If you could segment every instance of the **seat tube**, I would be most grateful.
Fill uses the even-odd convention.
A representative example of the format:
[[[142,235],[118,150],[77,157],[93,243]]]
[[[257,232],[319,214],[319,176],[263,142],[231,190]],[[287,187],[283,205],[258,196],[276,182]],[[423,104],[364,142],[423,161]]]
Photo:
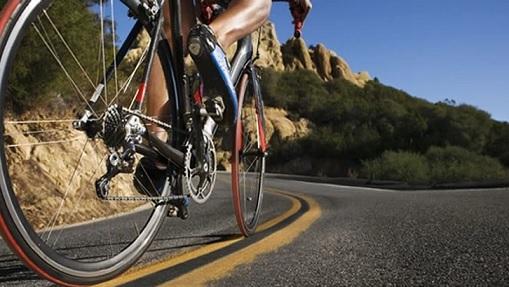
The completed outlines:
[[[179,98],[180,108],[184,117],[184,125],[188,125],[190,116],[192,112],[191,99],[191,93],[189,80],[185,75],[184,63],[185,47],[183,46],[182,19],[182,0],[165,0],[170,2],[171,24],[172,42],[173,42],[171,46],[173,50],[176,77],[177,81],[177,87],[178,95],[175,96]],[[190,0],[183,0],[188,1]]]

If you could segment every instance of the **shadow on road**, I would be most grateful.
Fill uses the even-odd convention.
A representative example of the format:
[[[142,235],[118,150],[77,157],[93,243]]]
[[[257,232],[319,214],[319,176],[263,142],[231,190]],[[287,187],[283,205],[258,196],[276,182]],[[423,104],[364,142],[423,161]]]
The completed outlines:
[[[13,282],[19,282],[38,279],[38,276],[34,272],[27,268],[15,257],[11,256],[6,259],[3,258],[7,256],[1,256],[0,263],[0,283]]]
[[[238,237],[238,234],[214,234],[210,235],[190,236],[180,236],[160,238],[156,238],[146,253],[151,253],[165,251],[170,251],[216,243]],[[40,279],[38,275],[23,265],[23,263],[15,256],[11,254],[4,255],[0,255],[0,284],[9,282],[12,283],[17,282],[19,286],[25,286],[30,285],[25,282]],[[102,246],[95,244],[84,244],[58,249],[58,252],[62,254],[73,254],[73,251],[81,250],[85,250]],[[81,257],[82,261],[95,261],[106,257],[102,255]],[[125,241],[112,242],[111,246],[124,246],[130,242]]]

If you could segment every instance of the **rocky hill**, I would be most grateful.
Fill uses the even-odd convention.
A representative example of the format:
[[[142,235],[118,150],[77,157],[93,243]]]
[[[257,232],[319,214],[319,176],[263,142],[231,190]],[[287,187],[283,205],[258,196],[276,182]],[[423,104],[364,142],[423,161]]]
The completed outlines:
[[[261,35],[260,42],[260,58],[256,64],[264,68],[271,68],[277,71],[292,71],[300,69],[306,69],[316,72],[322,80],[327,81],[334,79],[344,79],[351,82],[359,87],[363,87],[371,78],[367,72],[356,73],[351,70],[347,62],[333,51],[330,50],[322,44],[318,44],[314,46],[308,46],[303,38],[295,39],[289,39],[283,46],[278,39],[275,27],[273,23],[267,22],[254,37],[253,42],[256,48],[258,41],[258,35]]]

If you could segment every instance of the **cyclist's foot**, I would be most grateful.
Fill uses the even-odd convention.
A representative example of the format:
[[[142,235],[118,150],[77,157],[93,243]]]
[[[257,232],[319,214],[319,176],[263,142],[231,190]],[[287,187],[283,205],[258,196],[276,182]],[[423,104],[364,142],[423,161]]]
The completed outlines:
[[[217,41],[213,31],[207,25],[201,24],[197,24],[191,30],[189,34],[188,45],[189,52],[197,67],[204,83],[204,98],[207,111],[215,118],[225,118],[226,122],[230,122],[237,112],[235,89],[231,79],[230,67],[225,52]]]

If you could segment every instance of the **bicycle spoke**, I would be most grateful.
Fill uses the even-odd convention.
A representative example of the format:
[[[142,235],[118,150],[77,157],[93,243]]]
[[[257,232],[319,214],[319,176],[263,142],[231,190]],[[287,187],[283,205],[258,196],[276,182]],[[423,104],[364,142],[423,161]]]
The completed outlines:
[[[55,46],[51,40],[51,39],[45,27],[40,18],[41,17],[37,17],[37,20],[45,36],[48,43],[51,48],[52,51],[58,56],[57,50],[56,50]]]
[[[243,154],[249,153],[247,152],[250,151],[254,144],[253,145],[252,141],[249,141],[248,145],[249,144],[243,151],[242,150]],[[249,140],[249,135],[245,135],[243,136]]]
[[[58,123],[71,123],[76,121],[76,119],[65,119],[61,120],[55,119],[51,119],[49,120],[30,120],[12,121],[5,121],[5,124],[31,124]]]
[[[257,162],[257,159],[254,160],[250,163],[252,164],[249,164],[248,168],[247,168],[245,173],[248,173],[251,168],[253,165],[253,164]]]
[[[100,20],[100,30],[101,50],[102,59],[103,73],[103,82],[105,85],[104,90],[104,94],[106,102],[107,104],[108,102],[108,91],[107,87],[106,64],[105,44],[104,37],[104,17],[103,4],[103,0],[99,0]]]
[[[56,212],[50,221],[50,225],[49,230],[50,230],[45,240],[47,242],[48,242],[52,234],[54,228],[57,222],[58,217],[63,207],[69,193],[71,189],[71,185],[75,178],[78,174],[78,171],[82,161],[85,150],[88,144],[88,140],[87,140],[84,145],[79,157],[78,161],[68,182],[67,186],[60,204]]]
[[[112,43],[113,57],[114,71],[115,87],[115,91],[116,95],[119,92],[118,85],[117,64],[116,57],[117,50],[116,52],[116,39],[115,41],[116,34],[114,6],[114,1],[110,1],[111,12],[112,30]]]
[[[24,135],[33,135],[42,134],[55,133],[64,131],[68,131],[68,129],[52,129],[48,130],[33,130],[20,132]],[[4,134],[4,136],[12,136],[12,134]]]
[[[126,93],[128,88],[131,84],[132,80],[139,69],[145,58],[148,52],[148,46],[147,46],[144,51],[133,71],[127,79],[123,85],[110,102],[109,105],[110,105],[117,100],[121,93],[125,94]],[[131,102],[129,106],[129,109],[131,109],[137,95],[133,95]]]
[[[17,144],[5,145],[6,148],[22,147],[27,146],[32,146],[51,145],[67,143],[75,141],[81,140],[84,138],[82,137],[75,137],[75,138],[67,140],[61,140],[49,141],[34,143],[25,143]]]
[[[93,88],[95,88],[95,86],[93,82],[81,63],[78,59],[77,57],[70,47],[68,43],[64,38],[62,34],[56,26],[48,14],[46,10],[42,11],[46,17],[56,33],[61,40],[64,45],[69,53],[73,58],[76,63],[81,70],[83,74],[87,79]]]
[[[88,182],[91,183],[91,186],[94,186],[94,179],[96,178],[97,174],[100,169],[100,167],[103,163],[105,159],[105,157],[103,157],[103,158],[97,165],[94,169],[94,173],[91,176]],[[75,205],[80,203],[85,193],[84,194],[83,190],[80,190],[80,193],[77,200],[76,201],[72,206],[76,206]],[[55,246],[58,241],[60,237],[63,232],[63,229],[60,229],[58,233],[58,235],[56,235],[53,245]],[[95,150],[97,148],[98,142],[94,142],[94,147],[91,149]],[[97,161],[97,153],[96,155],[96,163]]]
[[[64,66],[63,64],[56,54],[52,49],[50,45],[44,38],[39,28],[34,24],[32,24],[35,30],[56,61],[65,74],[68,79],[72,85],[73,87],[80,96],[81,98],[86,104],[89,108],[91,112],[92,112],[98,117],[97,113],[95,111],[90,105],[88,101],[76,83],[72,78],[67,70]]]
[[[87,182],[91,183],[92,186],[94,186],[95,178],[96,180],[99,175],[98,172],[102,169],[100,168],[104,163],[106,159],[106,158],[104,155],[100,161],[98,161],[98,157],[96,153],[96,162],[97,164],[95,168],[94,167],[94,172],[90,177],[89,181]],[[80,194],[77,200],[78,204],[80,202],[84,195],[83,191],[82,193],[81,191]],[[93,147],[94,151],[96,147],[97,147],[98,143],[95,143],[94,148]]]

